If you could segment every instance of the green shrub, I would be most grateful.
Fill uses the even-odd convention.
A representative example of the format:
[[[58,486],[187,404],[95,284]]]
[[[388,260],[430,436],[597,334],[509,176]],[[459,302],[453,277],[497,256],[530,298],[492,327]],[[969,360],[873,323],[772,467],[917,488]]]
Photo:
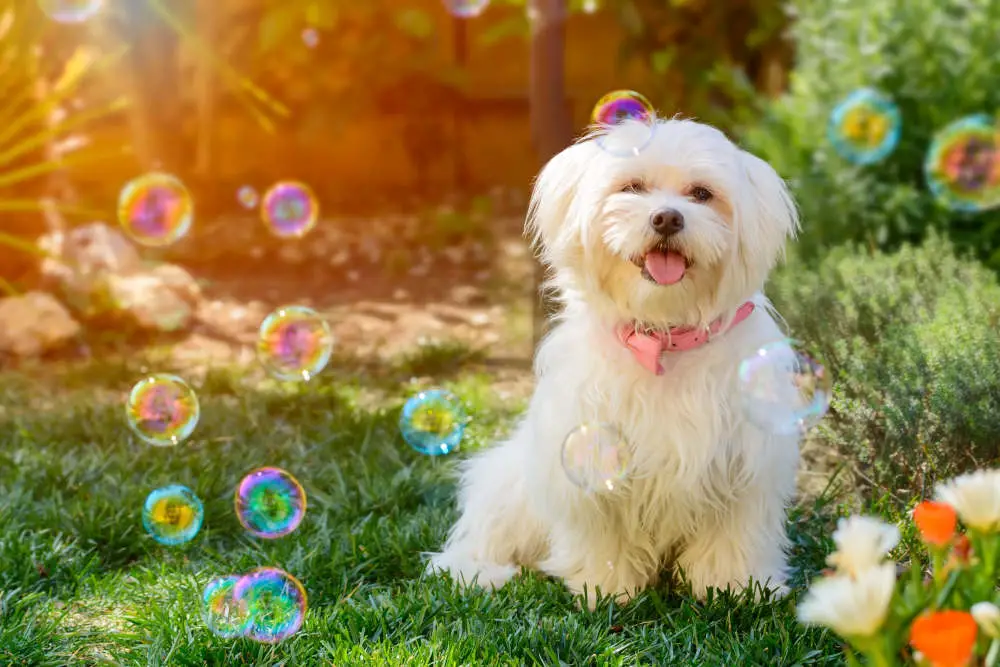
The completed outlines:
[[[858,464],[855,470],[860,487],[884,487],[903,497],[928,491],[934,480],[977,467],[995,466],[1000,450],[1000,286],[994,274],[976,261],[961,258],[950,243],[933,232],[919,248],[908,245],[891,254],[850,246],[837,247],[813,267],[794,262],[776,274],[768,292],[789,325],[790,334],[818,353],[833,373],[835,388],[831,412],[815,435]]]
[[[767,106],[764,122],[743,132],[746,145],[766,158],[790,181],[803,212],[804,230],[801,246],[806,256],[818,257],[824,247],[850,240],[887,249],[922,239],[929,228],[945,232],[960,249],[969,249],[994,269],[1000,269],[1000,209],[974,214],[951,212],[935,201],[926,188],[923,176],[923,160],[934,132],[954,120],[972,114],[995,114],[1000,107],[1000,88],[996,79],[1000,64],[1000,0],[833,0],[829,2],[793,0],[796,58],[788,94]],[[879,89],[893,98],[902,113],[902,135],[896,150],[884,161],[864,168],[851,165],[835,153],[826,136],[827,120],[835,104],[861,86]]]

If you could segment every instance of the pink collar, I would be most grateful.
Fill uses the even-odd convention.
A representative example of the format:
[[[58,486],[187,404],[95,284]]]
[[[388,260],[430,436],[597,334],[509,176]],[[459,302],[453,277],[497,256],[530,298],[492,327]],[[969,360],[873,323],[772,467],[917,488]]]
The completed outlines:
[[[657,375],[662,375],[664,370],[660,362],[660,356],[666,352],[686,351],[695,349],[705,344],[714,336],[722,332],[723,318],[718,318],[706,329],[691,327],[677,327],[662,331],[643,332],[637,330],[634,324],[623,325],[617,329],[618,338],[626,348],[630,350],[640,364]],[[738,308],[727,330],[745,320],[755,309],[755,304],[748,300]]]

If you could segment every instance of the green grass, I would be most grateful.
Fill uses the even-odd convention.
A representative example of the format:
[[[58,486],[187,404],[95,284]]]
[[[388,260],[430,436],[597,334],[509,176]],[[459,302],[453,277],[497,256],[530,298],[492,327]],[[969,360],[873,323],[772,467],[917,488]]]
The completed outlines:
[[[432,350],[425,359],[408,358],[401,366],[363,367],[346,360],[308,386],[277,385],[237,370],[213,370],[195,384],[202,403],[201,423],[191,442],[176,448],[154,448],[138,443],[123,423],[122,400],[141,371],[139,360],[40,367],[0,375],[0,664],[36,665],[451,665],[594,664],[758,665],[841,664],[839,643],[828,633],[799,627],[794,618],[795,597],[755,604],[723,593],[703,603],[667,589],[650,590],[624,609],[604,601],[595,612],[581,611],[559,582],[529,573],[496,594],[460,590],[444,578],[424,576],[421,553],[439,547],[454,516],[452,471],[460,455],[445,460],[421,456],[405,446],[395,428],[401,403],[422,383],[409,380],[413,369],[428,373],[465,399],[475,417],[463,447],[468,452],[506,432],[521,405],[504,402],[490,390],[490,377],[480,369],[453,365]],[[310,608],[304,628],[290,640],[275,646],[213,637],[200,618],[200,589],[215,575],[243,572],[262,565],[280,566],[300,579],[309,593]],[[309,493],[309,509],[301,528],[286,538],[267,542],[246,536],[233,513],[232,492],[241,475],[260,465],[279,465],[295,474]],[[187,484],[205,503],[205,524],[198,537],[183,547],[161,547],[143,533],[139,508],[150,489],[171,483]],[[796,509],[790,518],[797,589],[820,569],[828,546],[833,512],[812,506]]]

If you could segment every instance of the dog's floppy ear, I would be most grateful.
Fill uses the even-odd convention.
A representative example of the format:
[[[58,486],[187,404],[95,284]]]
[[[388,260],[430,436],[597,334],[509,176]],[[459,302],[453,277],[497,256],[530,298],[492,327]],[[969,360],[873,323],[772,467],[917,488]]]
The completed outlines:
[[[766,229],[747,230],[753,233],[764,233],[768,230],[779,233],[781,238],[772,239],[775,244],[783,245],[786,238],[794,238],[801,227],[797,208],[785,182],[767,162],[750,153],[743,151],[742,156],[747,177],[752,187],[755,199],[752,203],[755,209],[757,225]]]
[[[591,141],[583,141],[567,148],[549,160],[537,177],[535,181],[525,225],[525,233],[531,239],[535,249],[544,252],[545,248],[554,248],[561,231],[565,229],[564,221],[573,214],[574,202],[576,191],[592,156],[593,147]]]

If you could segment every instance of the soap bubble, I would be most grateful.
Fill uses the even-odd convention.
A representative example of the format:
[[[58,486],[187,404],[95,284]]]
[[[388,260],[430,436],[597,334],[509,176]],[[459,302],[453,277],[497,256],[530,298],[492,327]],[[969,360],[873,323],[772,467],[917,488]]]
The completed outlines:
[[[585,423],[570,432],[566,437],[562,445],[561,462],[567,477],[576,485],[590,492],[606,490],[611,492],[626,477],[631,461],[631,453],[626,442],[618,429],[611,425],[599,423]]]
[[[307,608],[307,595],[302,585],[296,578],[280,569],[267,567],[261,568],[242,577],[236,582],[233,593],[233,598],[247,609],[250,619],[244,636],[260,642],[276,643],[288,638],[300,629],[304,621]]]
[[[238,189],[237,196],[238,201],[245,209],[253,209],[259,204],[259,196],[256,190],[250,186],[243,186]]]
[[[53,20],[62,23],[81,23],[95,16],[103,8],[104,0],[39,0],[39,6],[43,13]]]
[[[246,634],[250,621],[249,615],[245,601],[237,602],[234,596],[234,588],[241,577],[234,575],[229,575],[213,579],[204,589],[202,594],[203,612],[203,617],[209,629],[217,636],[226,639],[242,636]]]
[[[990,117],[985,115],[975,115],[960,119],[948,125],[935,134],[925,160],[925,174],[929,189],[940,202],[954,210],[976,212],[1000,206],[1000,129]]]
[[[261,205],[261,213],[264,224],[277,236],[284,238],[295,238],[302,237],[314,228],[318,219],[319,204],[311,188],[304,183],[293,181],[283,181],[274,185],[265,193]]]
[[[592,124],[600,127],[603,131],[596,139],[598,145],[608,153],[618,157],[627,157],[637,155],[652,142],[655,114],[652,104],[642,94],[629,90],[617,90],[603,96],[594,107],[591,120]]]
[[[177,241],[189,232],[193,219],[193,203],[190,195],[181,181],[172,175],[154,172],[139,177],[127,183],[120,193],[118,203],[118,219],[124,231],[137,243],[151,247],[167,246]]]
[[[832,380],[826,368],[806,354],[798,351],[787,341],[777,341],[763,346],[739,365],[738,376],[744,410],[750,420],[764,430],[772,433],[785,434],[801,433],[818,424],[828,410],[832,389]]]
[[[191,490],[181,485],[172,485],[155,490],[148,495],[143,507],[142,522],[145,529],[153,539],[161,544],[171,546],[182,544],[192,539],[200,530],[203,520],[203,507],[201,502]]]
[[[197,425],[200,417],[200,406],[196,395],[191,387],[179,377],[169,374],[157,374],[148,376],[134,385],[126,401],[126,419],[132,431],[145,442],[157,446],[169,446],[176,445],[190,437]]]
[[[304,517],[306,508],[306,494],[299,482],[290,474],[282,469],[271,467],[265,467],[254,470],[242,479],[236,491],[235,504],[237,517],[244,528],[255,536],[267,539],[279,538],[289,534],[297,528]]]
[[[467,422],[467,416],[461,402],[450,392],[440,389],[432,389],[425,391],[421,391],[406,402],[402,410],[399,423],[402,436],[407,443],[420,453],[431,455],[443,455],[454,451],[460,444]]]
[[[260,325],[257,347],[258,358],[268,373],[279,380],[309,380],[324,369],[333,355],[334,338],[328,324],[315,310],[302,306],[283,306],[269,314]]]
[[[890,98],[873,89],[862,88],[849,95],[832,110],[828,125],[828,136],[835,150],[845,159],[857,165],[869,165],[885,159],[897,146],[901,133],[901,117],[898,107]]]
[[[468,19],[480,16],[490,4],[490,0],[444,0],[445,8],[455,17]]]

